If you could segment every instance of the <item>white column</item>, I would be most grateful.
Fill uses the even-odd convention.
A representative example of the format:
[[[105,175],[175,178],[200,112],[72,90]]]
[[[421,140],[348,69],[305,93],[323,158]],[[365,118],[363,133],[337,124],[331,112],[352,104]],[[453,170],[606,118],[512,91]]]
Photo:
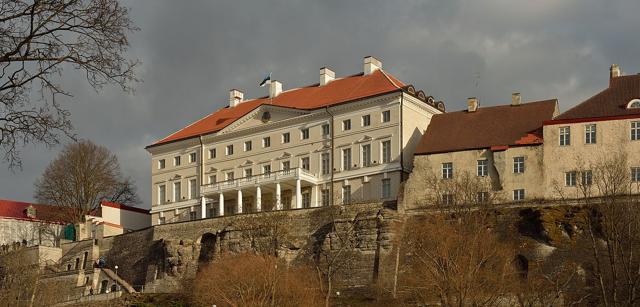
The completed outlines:
[[[301,180],[297,178],[296,183],[296,208],[298,209],[302,208],[301,184]]]
[[[281,188],[279,183],[276,183],[276,210],[282,210],[281,197]]]
[[[259,212],[261,211],[261,188],[262,187],[258,186],[256,188],[256,211]]]
[[[201,196],[201,217],[202,219],[206,218],[206,204],[205,197],[203,196]]]
[[[320,205],[318,201],[318,185],[314,185],[313,189],[314,197],[314,202],[312,206],[315,207],[319,207]]]
[[[224,215],[224,197],[223,193],[220,193],[219,196],[219,215],[222,216]]]
[[[237,192],[237,213],[242,213],[243,210],[242,205],[242,192],[243,191],[239,190]]]

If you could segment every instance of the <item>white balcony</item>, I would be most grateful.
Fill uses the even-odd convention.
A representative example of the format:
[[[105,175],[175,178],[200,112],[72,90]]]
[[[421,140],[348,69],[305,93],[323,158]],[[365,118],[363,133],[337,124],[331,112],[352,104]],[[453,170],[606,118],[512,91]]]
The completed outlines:
[[[291,180],[301,180],[316,184],[318,180],[315,175],[301,168],[292,168],[294,169],[284,170],[252,176],[203,185],[200,188],[200,194],[205,196],[223,192],[239,190],[244,188],[260,186],[271,184],[280,183]]]

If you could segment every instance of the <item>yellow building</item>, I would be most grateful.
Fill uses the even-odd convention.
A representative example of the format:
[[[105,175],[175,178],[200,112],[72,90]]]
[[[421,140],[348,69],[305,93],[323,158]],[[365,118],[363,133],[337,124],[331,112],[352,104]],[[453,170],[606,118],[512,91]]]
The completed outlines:
[[[363,72],[355,75],[339,78],[329,68],[320,68],[319,84],[283,91],[283,84],[277,81],[270,81],[268,96],[245,101],[241,90],[230,90],[229,105],[147,147],[151,154],[152,192],[152,212],[153,225],[208,217],[268,210],[296,209],[366,201],[396,200],[401,181],[411,171],[414,151],[432,116],[444,112],[444,104],[400,81],[382,69],[382,62],[372,57],[364,57]]]

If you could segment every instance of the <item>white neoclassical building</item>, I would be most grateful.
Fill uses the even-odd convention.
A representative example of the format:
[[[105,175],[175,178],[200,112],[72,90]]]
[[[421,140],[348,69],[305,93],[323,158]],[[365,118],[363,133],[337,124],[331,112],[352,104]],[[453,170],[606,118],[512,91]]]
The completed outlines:
[[[364,57],[363,72],[355,75],[339,78],[329,68],[320,68],[319,84],[284,91],[282,83],[273,80],[269,85],[269,96],[244,101],[242,91],[230,90],[229,104],[146,148],[152,155],[152,224],[158,224],[257,211],[296,209],[368,201],[395,201],[400,184],[411,170],[414,151],[432,116],[444,112],[444,104],[400,81],[382,69],[382,62],[372,57]]]

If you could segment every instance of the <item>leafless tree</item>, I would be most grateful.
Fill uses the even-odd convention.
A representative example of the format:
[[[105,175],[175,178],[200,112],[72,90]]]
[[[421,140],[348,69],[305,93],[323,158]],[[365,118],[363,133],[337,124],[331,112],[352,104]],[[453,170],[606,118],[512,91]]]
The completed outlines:
[[[72,96],[60,83],[64,68],[81,71],[90,85],[97,90],[107,84],[113,84],[130,91],[130,84],[136,81],[133,69],[140,63],[136,60],[128,60],[123,55],[129,47],[127,34],[137,29],[129,18],[129,11],[116,0],[0,0],[0,147],[4,154],[5,161],[12,167],[21,166],[20,147],[28,143],[38,143],[53,146],[60,141],[59,134],[73,137],[70,114],[60,103],[59,96]]]
[[[357,248],[357,239],[356,232],[358,224],[362,221],[361,212],[352,217],[346,210],[344,206],[333,206],[325,209],[327,209],[329,219],[322,221],[315,233],[316,235],[317,244],[313,252],[314,263],[321,285],[321,290],[325,297],[325,306],[330,306],[330,300],[334,292],[335,281],[336,277],[340,274],[347,276],[353,268],[356,261],[359,256]]]
[[[606,306],[634,306],[640,303],[639,293],[640,289],[640,238],[640,199],[638,195],[638,183],[631,180],[628,156],[624,149],[593,154],[593,160],[586,162],[577,157],[573,171],[577,180],[568,180],[571,186],[556,184],[557,195],[562,199],[576,201],[587,210],[582,222],[585,235],[576,245],[575,255],[580,256],[581,263],[587,271],[587,289],[594,304]]]
[[[62,211],[67,219],[73,222],[81,222],[85,216],[98,207],[102,199],[127,205],[137,205],[139,201],[135,187],[131,179],[126,178],[122,175],[117,158],[107,148],[95,144],[89,141],[82,141],[75,143],[71,143],[65,147],[58,157],[49,164],[40,178],[36,181],[34,196],[39,202],[68,208]]]
[[[314,277],[313,270],[303,266],[291,267],[283,264],[274,256],[249,253],[241,254],[224,254],[216,261],[207,266],[199,272],[191,288],[192,294],[192,302],[197,306],[210,306],[214,304],[218,306],[320,306],[322,302],[321,295],[318,290],[317,282]]]

